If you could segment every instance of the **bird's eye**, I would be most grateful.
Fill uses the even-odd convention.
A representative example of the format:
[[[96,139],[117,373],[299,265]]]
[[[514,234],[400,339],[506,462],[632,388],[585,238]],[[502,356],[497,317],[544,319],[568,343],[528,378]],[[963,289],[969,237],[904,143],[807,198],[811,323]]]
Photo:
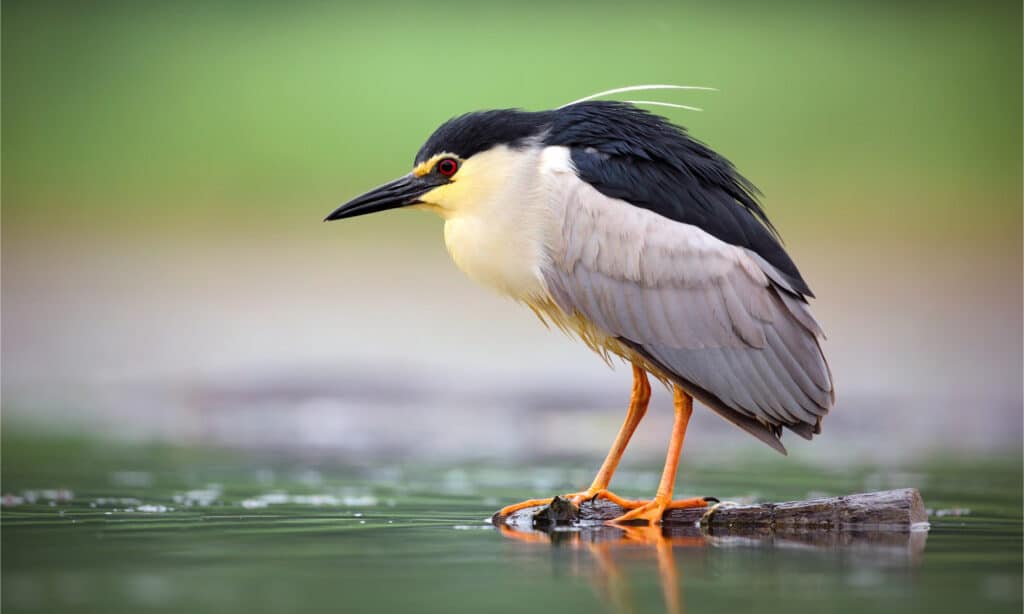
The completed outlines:
[[[441,175],[445,177],[451,177],[458,171],[459,165],[458,161],[452,158],[443,158],[438,161],[436,168]]]

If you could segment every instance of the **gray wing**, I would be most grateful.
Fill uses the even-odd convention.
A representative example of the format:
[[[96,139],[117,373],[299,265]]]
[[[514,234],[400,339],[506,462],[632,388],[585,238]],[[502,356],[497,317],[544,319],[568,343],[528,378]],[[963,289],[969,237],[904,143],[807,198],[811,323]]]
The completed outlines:
[[[557,178],[560,185],[556,214],[561,231],[550,242],[550,261],[544,273],[548,291],[566,314],[578,313],[661,368],[679,385],[732,422],[784,453],[780,438],[783,425],[808,439],[820,430],[820,421],[835,401],[831,375],[818,341],[822,332],[802,296],[787,285],[784,276],[753,252],[723,242],[697,227],[676,222],[618,199],[608,198],[569,172]]]

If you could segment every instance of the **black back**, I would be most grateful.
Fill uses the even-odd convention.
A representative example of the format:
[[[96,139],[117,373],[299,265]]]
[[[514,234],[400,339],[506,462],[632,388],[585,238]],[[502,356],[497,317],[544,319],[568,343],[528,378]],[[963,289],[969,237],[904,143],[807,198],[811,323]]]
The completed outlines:
[[[800,296],[814,296],[792,260],[783,248],[779,236],[756,199],[757,190],[729,161],[666,120],[624,102],[590,101],[552,111],[530,112],[515,110],[486,111],[464,115],[445,123],[429,138],[415,158],[417,163],[443,150],[465,158],[496,145],[525,146],[531,138],[542,138],[543,145],[568,147],[579,177],[607,196],[616,198],[682,223],[694,225],[725,242],[752,250],[780,271]]]

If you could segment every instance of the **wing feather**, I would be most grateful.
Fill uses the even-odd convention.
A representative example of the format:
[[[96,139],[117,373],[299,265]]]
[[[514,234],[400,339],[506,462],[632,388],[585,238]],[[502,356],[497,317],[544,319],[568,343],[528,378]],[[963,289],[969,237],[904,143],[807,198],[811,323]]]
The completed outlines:
[[[604,333],[632,347],[729,420],[784,452],[777,439],[783,425],[806,437],[818,431],[820,420],[832,406],[834,395],[831,374],[819,343],[821,329],[802,296],[795,292],[788,278],[759,256],[742,247],[730,245],[700,229],[600,193],[571,173],[560,174],[562,229],[550,242],[550,264],[545,271],[545,281],[556,303],[566,314],[582,316]]]

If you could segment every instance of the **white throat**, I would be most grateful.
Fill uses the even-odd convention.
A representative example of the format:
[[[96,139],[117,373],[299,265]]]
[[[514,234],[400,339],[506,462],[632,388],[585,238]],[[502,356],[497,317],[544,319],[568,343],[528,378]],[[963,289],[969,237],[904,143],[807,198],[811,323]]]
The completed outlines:
[[[439,212],[445,217],[444,235],[446,246],[455,264],[473,280],[520,301],[529,302],[545,298],[547,294],[543,273],[548,261],[547,250],[554,227],[554,219],[544,185],[542,163],[544,156],[538,147],[515,149],[499,146],[474,156],[459,173],[468,172],[460,179],[464,185],[448,194]]]

